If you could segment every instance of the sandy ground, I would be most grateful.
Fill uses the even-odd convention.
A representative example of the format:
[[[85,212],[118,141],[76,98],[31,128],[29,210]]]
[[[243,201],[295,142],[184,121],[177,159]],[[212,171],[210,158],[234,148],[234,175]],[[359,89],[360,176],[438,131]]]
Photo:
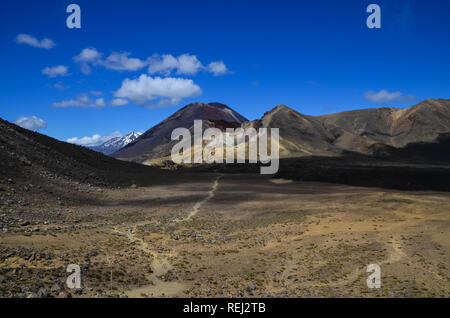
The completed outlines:
[[[212,174],[201,180],[162,186],[108,190],[96,194],[96,200],[87,204],[61,208],[61,219],[39,225],[38,232],[25,225],[0,233],[0,292],[3,297],[34,296],[45,288],[52,296],[97,297],[125,296],[134,297],[352,297],[450,297],[450,197],[449,193],[425,191],[399,191],[312,182],[295,182],[256,175]],[[68,274],[64,267],[72,263],[81,265],[82,291],[67,290],[63,285]],[[369,289],[366,284],[368,264],[378,264],[381,269],[381,289]]]

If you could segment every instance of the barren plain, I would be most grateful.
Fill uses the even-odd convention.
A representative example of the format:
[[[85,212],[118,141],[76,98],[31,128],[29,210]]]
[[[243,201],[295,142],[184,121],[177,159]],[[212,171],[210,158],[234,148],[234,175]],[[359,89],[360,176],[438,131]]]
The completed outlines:
[[[81,201],[67,201],[63,205],[33,197],[35,202],[18,210],[2,207],[2,219],[13,225],[0,231],[0,296],[5,297],[317,297],[450,297],[450,214],[450,197],[449,192],[388,190],[317,182],[298,182],[250,174],[198,173],[198,178],[169,182],[160,185],[107,188],[80,185],[78,189],[86,197]],[[78,264],[81,269],[82,290],[70,290],[65,284],[68,264]],[[381,269],[381,288],[369,289],[366,284],[368,264],[378,264]]]

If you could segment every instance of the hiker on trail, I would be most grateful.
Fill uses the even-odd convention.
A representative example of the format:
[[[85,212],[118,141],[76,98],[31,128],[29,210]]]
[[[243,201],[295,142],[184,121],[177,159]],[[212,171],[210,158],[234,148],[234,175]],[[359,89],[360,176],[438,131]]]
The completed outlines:
[[[144,243],[145,239],[144,234],[142,237],[142,240]]]

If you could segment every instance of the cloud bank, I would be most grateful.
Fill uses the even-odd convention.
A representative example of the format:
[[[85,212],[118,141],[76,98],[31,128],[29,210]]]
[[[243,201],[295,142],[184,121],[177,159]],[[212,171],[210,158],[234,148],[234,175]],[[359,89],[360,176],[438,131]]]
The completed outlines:
[[[168,54],[158,55],[160,54],[155,54],[147,60],[149,65],[148,70],[148,74],[159,74],[169,76],[173,71],[178,75],[196,75],[200,71],[205,71],[213,73],[216,76],[231,73],[226,66],[223,61],[215,61],[208,64],[208,66],[204,66],[195,55],[185,54],[179,55],[178,57]]]
[[[103,53],[99,52],[96,48],[85,48],[77,55],[72,59],[81,66],[81,71],[85,74],[91,74],[91,66],[101,66],[105,68],[110,70],[123,71],[135,71],[145,67],[147,63],[137,58],[128,57],[132,54],[129,52],[113,52],[107,57],[103,60]]]
[[[131,52],[113,52],[104,59],[103,54],[96,49],[92,47],[84,49],[72,59],[81,66],[81,71],[85,74],[90,74],[92,66],[100,66],[110,70],[121,71],[136,71],[148,66],[147,70],[149,74],[158,74],[168,76],[173,72],[177,75],[193,76],[202,71],[209,72],[216,76],[223,75],[231,73],[223,61],[214,61],[205,66],[200,62],[197,56],[189,54],[182,54],[176,57],[170,54],[159,55],[155,54],[145,60],[142,60],[138,58],[130,57]]]

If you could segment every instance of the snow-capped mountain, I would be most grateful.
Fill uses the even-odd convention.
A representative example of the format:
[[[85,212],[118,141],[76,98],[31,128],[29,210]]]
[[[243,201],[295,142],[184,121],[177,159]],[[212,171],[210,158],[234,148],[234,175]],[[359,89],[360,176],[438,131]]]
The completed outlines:
[[[143,133],[139,132],[132,132],[122,137],[115,137],[98,146],[90,147],[89,148],[96,151],[101,152],[106,155],[109,155],[120,149],[124,147],[138,138]]]

